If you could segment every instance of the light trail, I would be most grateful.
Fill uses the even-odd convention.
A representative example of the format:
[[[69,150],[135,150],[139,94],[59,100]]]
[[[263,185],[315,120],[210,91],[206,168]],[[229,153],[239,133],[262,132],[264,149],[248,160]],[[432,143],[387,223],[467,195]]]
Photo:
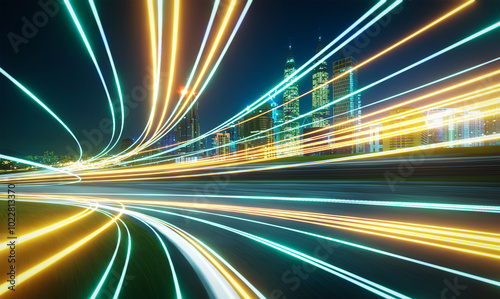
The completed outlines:
[[[400,4],[403,0],[396,0],[396,1],[359,30],[336,48],[328,54],[323,57],[306,71],[296,77],[293,75],[303,68],[301,66],[295,73],[291,74],[292,80],[283,80],[282,83],[287,82],[285,86],[278,90],[274,89],[269,92],[251,105],[235,116],[215,128],[204,134],[185,143],[184,146],[185,146],[203,139],[204,138],[223,128],[236,119],[245,115],[249,113],[253,106],[258,102],[268,98],[268,94],[274,92],[278,93],[282,91],[312,70],[318,64],[325,60],[339,50],[373,24]],[[370,10],[360,19],[356,22],[353,25],[359,23],[367,17],[376,9],[378,6],[384,4],[380,2]],[[173,151],[180,147],[176,147],[172,149],[158,154],[152,155],[153,157]],[[322,50],[327,50],[331,46],[336,43],[337,38]],[[355,27],[352,26],[342,34],[338,38],[339,40],[344,33],[345,35]],[[311,62],[307,62],[303,67],[307,66]],[[139,161],[142,159],[137,159],[135,161]],[[243,115],[239,114],[243,112]]]
[[[18,81],[9,74],[2,68],[0,66],[0,72],[24,92],[32,99],[43,108],[55,119],[64,127],[66,131],[70,134],[77,144],[79,149],[79,157],[77,161],[77,162],[81,160],[83,153],[82,148],[80,143],[74,134],[64,122],[49,108],[40,100],[32,93]]]
[[[16,238],[17,244],[24,243],[28,241],[42,236],[46,234],[54,231],[67,225],[83,218],[93,213],[97,209],[97,205],[94,209],[90,204],[90,207],[83,211],[66,219],[45,227],[23,235]],[[0,251],[9,248],[7,245],[10,241],[7,241],[0,245]]]
[[[308,94],[320,89],[325,86],[355,71],[365,65],[373,61],[419,35],[424,32],[457,13],[474,2],[476,0],[470,0],[435,20],[394,44],[385,49],[352,68],[349,72],[344,72],[337,76],[301,95],[289,101],[271,109],[261,113],[246,120],[244,120],[234,125],[237,126],[277,109],[283,105],[288,104],[301,98]],[[229,128],[224,128],[219,131],[221,131]]]
[[[410,298],[393,290],[343,269],[332,265],[313,257],[298,251],[261,237],[230,227],[210,221],[198,218],[165,211],[156,211],[165,214],[173,215],[203,223],[229,231],[257,242],[294,257],[334,275],[369,291],[384,298]]]
[[[93,0],[88,0],[95,19],[99,29],[102,40],[105,46],[107,55],[112,69],[115,80],[117,90],[120,103],[121,119],[120,131],[114,144],[110,146],[108,150],[94,157],[91,161],[100,157],[106,154],[117,145],[120,140],[123,133],[125,116],[124,111],[124,107],[123,100],[120,83],[114,62],[107,40],[106,36],[104,31],[96,8]]]
[[[116,123],[115,114],[112,101],[108,90],[107,85],[101,71],[94,54],[92,49],[85,34],[77,17],[73,9],[69,0],[63,0],[73,20],[84,43],[93,62],[95,67],[104,89],[109,105],[111,113],[112,121],[112,125],[113,127],[110,140],[106,147],[101,151],[98,155],[107,150],[110,146],[115,136],[116,130]]]

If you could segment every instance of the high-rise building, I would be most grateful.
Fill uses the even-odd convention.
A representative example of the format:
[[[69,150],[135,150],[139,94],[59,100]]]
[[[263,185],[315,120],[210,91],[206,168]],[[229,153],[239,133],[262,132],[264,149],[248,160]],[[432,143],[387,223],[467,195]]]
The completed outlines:
[[[449,115],[454,113],[455,108],[436,108],[432,109],[429,109],[427,113],[427,118],[426,118],[428,126],[428,140],[429,144],[441,143],[441,142],[445,141],[447,132],[445,132],[443,124],[444,118]]]
[[[215,139],[217,150],[216,148],[217,156],[220,158],[225,159],[230,152],[230,134],[228,133],[216,133]]]
[[[312,85],[313,89],[312,96],[312,109],[314,110],[325,105],[329,103],[329,85],[325,84],[328,80],[328,76],[327,65],[326,61],[322,61],[313,71],[312,78]],[[325,127],[330,125],[330,114],[331,107],[326,107],[313,113],[313,127],[316,128]],[[316,53],[320,52],[323,48],[321,41],[321,37],[319,37]],[[321,56],[315,61],[317,62],[322,56]]]
[[[298,83],[294,82],[284,90],[283,101],[284,104],[283,109],[284,123],[285,121],[284,130],[284,139],[287,140],[282,143],[282,152],[284,156],[293,156],[301,154],[300,145],[300,134],[299,121],[290,121],[299,116]],[[291,48],[289,45],[289,50],[285,66],[284,77],[288,82],[292,81],[295,77],[291,75],[295,72],[295,63]]]
[[[276,156],[275,139],[274,130],[266,131],[272,128],[274,122],[270,103],[265,103],[245,116],[244,121],[240,126],[240,138],[246,138],[261,133],[257,135],[258,139],[251,138],[247,141],[238,142],[238,152],[244,156],[248,155],[248,151],[257,147],[262,147],[262,150],[258,150],[261,155],[257,156],[267,158]]]
[[[369,140],[366,144],[365,152],[373,153],[374,152],[382,152],[383,150],[383,146],[382,139],[378,136],[382,134],[383,126],[382,124],[376,124],[371,126],[370,126],[368,131],[366,132],[365,137],[370,139]]]
[[[333,83],[333,107],[334,143],[350,142],[355,144],[335,148],[335,152],[343,154],[354,153],[362,153],[364,150],[364,144],[360,143],[356,143],[356,140],[361,138],[361,99],[359,93],[350,95],[358,89],[358,71],[351,69],[357,65],[357,61],[352,57],[348,57],[344,58],[341,51],[341,59],[333,62],[333,78],[339,76]]]
[[[191,140],[200,136],[200,128],[199,115],[198,102],[197,102],[180,121],[176,126],[175,130],[176,134],[176,141],[180,143],[185,142]],[[178,153],[190,153],[201,150],[201,145],[200,141],[195,142],[179,148]]]
[[[483,136],[484,130],[484,119],[480,110],[474,110],[470,111],[466,109],[455,108],[457,109],[451,114],[445,116],[444,119],[445,124],[443,127],[445,132],[447,132],[444,137],[444,141],[455,141],[462,140],[470,138],[474,138]],[[482,142],[472,142],[458,145],[462,147],[473,146],[481,146],[485,144]]]
[[[424,129],[418,131],[406,133],[384,138],[383,141],[383,152],[387,151],[418,146],[424,145],[428,145],[428,134],[426,118],[420,113],[409,114],[416,109],[409,107],[402,107],[389,111],[389,117],[395,117],[384,124],[384,135],[411,128],[412,127],[424,126]]]
[[[330,87],[328,84],[324,84],[328,81],[328,73],[326,61],[322,61],[314,70],[313,75],[312,109],[314,110],[325,105],[329,103],[330,95]],[[313,113],[313,128],[319,128],[328,127],[330,124],[330,114],[331,107],[326,107]],[[316,54],[323,49],[323,45],[321,43],[321,37],[320,35],[316,50]],[[317,62],[323,56],[321,56],[315,61]]]

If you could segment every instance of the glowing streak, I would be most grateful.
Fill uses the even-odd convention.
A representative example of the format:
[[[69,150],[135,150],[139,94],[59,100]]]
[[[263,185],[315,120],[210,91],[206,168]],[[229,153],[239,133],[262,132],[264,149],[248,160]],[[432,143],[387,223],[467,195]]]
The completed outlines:
[[[91,296],[90,299],[95,299],[102,287],[102,286],[106,279],[109,273],[117,255],[120,246],[121,238],[121,230],[118,223],[116,221],[116,223],[118,234],[117,244],[115,250],[111,259],[106,269],[104,274],[98,284],[98,285]]]
[[[78,159],[78,161],[80,161],[82,157],[83,153],[82,148],[80,143],[76,137],[66,124],[50,109],[40,100],[32,93],[19,82],[11,76],[2,68],[0,68],[0,72],[29,96],[37,103],[42,107],[60,123],[73,138],[77,144],[79,148],[80,155]]]
[[[182,217],[213,226],[226,230],[245,237],[292,256],[326,271],[367,290],[385,298],[410,298],[406,296],[355,274],[343,269],[324,262],[318,259],[269,240],[240,230],[203,219],[175,213],[157,210],[152,210],[160,213]]]
[[[95,207],[93,210],[89,208],[73,216],[51,225],[43,228],[21,236],[16,239],[16,244],[24,243],[23,244],[29,240],[42,236],[52,231],[56,230],[76,221],[90,214],[95,211]],[[10,247],[7,246],[8,242],[4,242],[6,243],[1,244],[0,251]]]
[[[275,110],[284,105],[292,102],[323,87],[344,76],[358,69],[385,54],[389,52],[417,36],[458,12],[472,3],[476,0],[470,0],[434,21],[423,27],[412,34],[403,39],[382,51],[359,64],[351,69],[350,72],[344,72],[330,80],[311,90],[289,101],[255,116],[238,123],[237,125],[244,123],[256,118],[269,112]],[[358,110],[357,108],[352,111]]]
[[[194,91],[196,90],[204,74],[205,73],[221,39],[231,15],[235,5],[236,0],[232,0],[223,20],[221,27],[217,35],[213,45],[209,53],[205,63],[201,70],[197,80],[196,80],[192,89]],[[190,95],[181,107],[180,110],[173,119],[173,122],[177,118],[185,106],[189,101],[191,94]],[[168,128],[169,125],[165,126]]]
[[[0,154],[0,159],[3,159],[12,161],[29,165],[46,169],[54,172],[58,172],[66,174],[72,176],[76,177],[79,181],[73,182],[70,183],[75,183],[81,181],[81,178],[77,175],[59,168],[53,168],[53,167],[38,163],[31,161],[18,158]],[[5,179],[7,180],[0,180],[1,181],[7,181],[10,179]]]

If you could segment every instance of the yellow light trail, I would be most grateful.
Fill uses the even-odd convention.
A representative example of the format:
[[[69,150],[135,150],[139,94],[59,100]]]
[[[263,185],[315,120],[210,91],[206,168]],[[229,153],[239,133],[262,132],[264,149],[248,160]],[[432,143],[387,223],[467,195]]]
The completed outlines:
[[[474,2],[476,0],[470,0],[461,5],[437,19],[418,30],[396,43],[373,56],[359,64],[351,69],[352,72],[373,61],[403,44],[412,39],[443,21],[457,13]],[[299,99],[345,76],[351,73],[349,72],[344,72],[322,84],[295,98],[289,101],[255,116],[234,125],[236,126],[240,125],[255,118],[270,112]],[[227,127],[220,130],[221,131],[231,128]]]
[[[35,266],[17,276],[16,286],[26,281],[38,273],[42,271],[64,257],[86,243],[93,238],[98,235],[115,222],[124,212],[120,212],[120,213],[107,223],[101,227],[75,243],[63,250]],[[9,281],[0,285],[0,295],[1,295],[8,291]]]
[[[92,208],[87,208],[87,209],[79,213],[61,221],[37,230],[30,233],[28,233],[17,238],[16,241],[17,244],[23,243],[23,244],[29,240],[45,235],[45,234],[63,227],[67,225],[83,218],[94,212],[96,208],[90,209]],[[5,242],[5,243],[0,245],[0,251],[9,247],[5,245],[9,242]]]

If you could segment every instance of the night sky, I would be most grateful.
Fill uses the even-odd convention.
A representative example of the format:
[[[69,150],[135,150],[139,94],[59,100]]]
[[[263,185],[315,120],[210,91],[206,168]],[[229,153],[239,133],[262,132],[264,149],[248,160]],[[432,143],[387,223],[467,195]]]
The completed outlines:
[[[200,117],[202,133],[206,132],[246,107],[282,80],[284,67],[290,39],[297,68],[314,55],[319,34],[325,46],[377,2],[375,1],[293,1],[255,0],[216,74],[200,99]],[[10,32],[22,36],[23,16],[32,21],[33,15],[42,10],[37,1],[0,0],[0,66],[28,88],[59,116],[81,140],[85,140],[84,129],[88,132],[99,127],[100,120],[110,117],[108,103],[96,70],[65,6],[58,1],[59,10],[24,44],[19,44],[17,54],[8,37]],[[45,150],[52,150],[59,154],[67,154],[67,146],[76,147],[73,139],[52,117],[5,77],[0,75],[0,153],[18,156],[41,153]],[[146,1],[96,0],[96,4],[116,65],[124,95],[129,95],[135,86],[141,85],[151,65]],[[435,52],[500,20],[500,0],[477,0],[472,6],[423,35],[365,67],[359,70],[359,87],[364,86]],[[500,27],[488,34],[362,94],[362,105],[366,104],[500,56]],[[461,1],[414,1],[406,1],[372,30],[372,34],[349,44],[357,49],[352,56],[360,62],[370,57],[457,6]],[[179,90],[185,83],[198,52],[209,17],[213,1],[183,0],[181,4],[180,44],[174,90]],[[113,98],[117,98],[113,77],[99,33],[87,1],[73,1],[75,10],[94,50]],[[131,109],[126,121],[123,138],[136,137],[143,131],[151,104],[146,100]],[[500,67],[497,62],[439,87]],[[170,60],[170,36],[168,25],[165,30],[164,61]],[[299,94],[312,88],[311,76],[307,75],[299,83]],[[300,99],[301,114],[311,109],[311,95]],[[220,23],[229,1],[224,0],[219,10],[216,25]],[[328,69],[331,75],[332,62],[340,56],[335,54],[328,61]],[[169,6],[165,10],[166,22],[170,22]],[[244,3],[240,3],[236,12],[241,12]],[[96,146],[92,153],[97,153],[101,148]],[[164,71],[168,70],[168,63],[164,63]],[[106,146],[108,135],[101,144]]]

